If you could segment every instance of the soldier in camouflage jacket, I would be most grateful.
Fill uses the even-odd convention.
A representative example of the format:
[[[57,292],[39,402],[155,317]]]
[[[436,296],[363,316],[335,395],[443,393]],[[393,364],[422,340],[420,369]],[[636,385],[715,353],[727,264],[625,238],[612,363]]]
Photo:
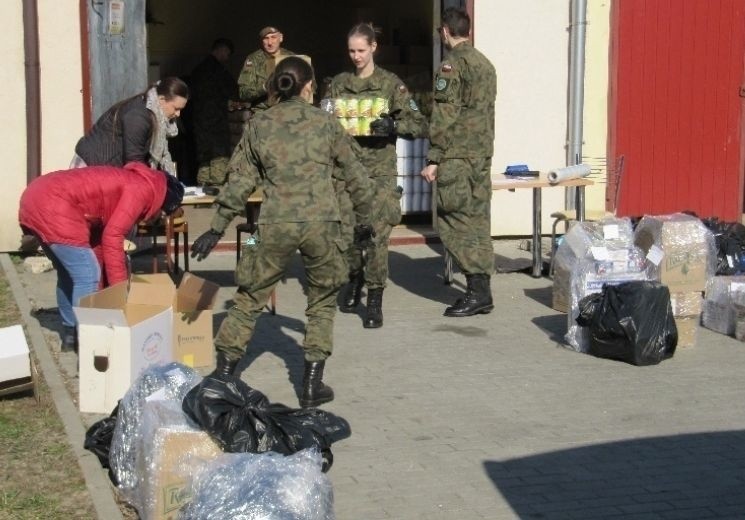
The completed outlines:
[[[225,66],[233,51],[233,43],[229,40],[221,38],[214,41],[210,54],[192,71],[190,85],[192,96],[191,102],[193,127],[198,165],[197,181],[199,185],[221,185],[225,182],[228,161],[232,151],[230,143],[230,130],[228,118],[228,102],[237,98],[237,83]]]
[[[337,294],[346,279],[347,267],[344,257],[340,229],[340,213],[333,184],[334,178],[344,182],[351,197],[358,222],[357,239],[362,243],[370,239],[371,185],[366,172],[352,150],[352,140],[332,116],[309,104],[312,97],[312,67],[300,57],[289,57],[279,64],[269,87],[277,93],[279,103],[252,117],[231,159],[229,180],[217,199],[218,209],[211,222],[211,229],[196,240],[192,248],[192,255],[200,259],[207,255],[234,217],[243,211],[248,195],[261,183],[264,198],[260,212],[258,236],[251,236],[243,246],[243,253],[236,271],[237,291],[233,305],[215,338],[219,364],[213,376],[232,374],[252,335],[258,317],[296,250],[300,249],[307,278],[307,326],[303,345],[306,367],[301,406],[314,406],[333,399],[333,391],[321,381],[325,362],[333,348],[332,336]]]
[[[467,289],[465,296],[446,309],[445,316],[461,317],[490,312],[493,308],[489,277],[493,269],[493,253],[490,234],[491,170],[494,136],[494,109],[496,94],[496,75],[494,67],[485,56],[469,43],[470,19],[465,11],[449,7],[443,13],[440,34],[449,52],[436,74],[434,82],[434,106],[430,126],[431,147],[428,153],[428,163],[420,174],[429,182],[437,181],[437,217],[438,231],[444,245],[466,277]]]
[[[274,71],[279,58],[294,55],[294,53],[281,47],[283,40],[283,35],[277,28],[269,26],[262,29],[259,34],[262,48],[248,55],[245,61],[238,80],[239,92],[240,99],[250,103],[252,110],[262,110],[267,108],[267,82]]]
[[[374,65],[373,54],[377,45],[375,31],[370,24],[358,24],[349,31],[348,38],[349,54],[356,70],[342,73],[334,77],[330,86],[330,97],[337,99],[383,99],[387,107],[386,116],[370,124],[372,135],[359,135],[354,138],[359,145],[358,152],[375,185],[373,224],[376,235],[373,245],[366,250],[363,271],[363,252],[354,246],[348,249],[347,255],[350,267],[349,282],[343,295],[340,309],[344,312],[354,312],[360,302],[363,283],[367,286],[368,294],[366,313],[363,323],[364,328],[377,328],[383,325],[382,296],[388,276],[388,243],[392,227],[398,224],[401,218],[400,204],[401,194],[396,182],[397,169],[395,144],[397,135],[416,137],[422,136],[426,131],[426,122],[404,83],[394,74]],[[342,189],[338,189],[343,212],[343,232],[348,240],[354,225],[347,193]]]

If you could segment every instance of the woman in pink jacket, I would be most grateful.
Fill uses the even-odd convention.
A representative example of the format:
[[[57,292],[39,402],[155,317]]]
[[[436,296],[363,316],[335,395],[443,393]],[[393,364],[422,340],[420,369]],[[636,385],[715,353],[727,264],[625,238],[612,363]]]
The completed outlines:
[[[41,176],[31,182],[20,198],[19,221],[24,233],[36,235],[58,273],[57,288],[57,302],[63,325],[62,351],[76,350],[77,345],[76,320],[72,309],[79,299],[103,287],[127,280],[128,273],[123,245],[125,239],[137,222],[158,217],[164,212],[169,215],[180,206],[185,189],[175,177],[131,161],[123,167],[97,166],[58,171]]]

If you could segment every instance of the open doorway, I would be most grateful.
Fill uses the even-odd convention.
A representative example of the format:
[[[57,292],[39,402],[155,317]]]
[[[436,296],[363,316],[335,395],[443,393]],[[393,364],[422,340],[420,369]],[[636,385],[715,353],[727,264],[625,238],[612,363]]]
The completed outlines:
[[[407,85],[425,113],[429,104],[434,56],[433,32],[436,0],[376,0],[325,0],[321,2],[294,0],[276,0],[270,3],[246,2],[242,0],[222,0],[218,3],[199,0],[147,0],[147,29],[148,75],[150,81],[167,76],[178,76],[188,80],[189,73],[208,53],[213,40],[219,37],[232,39],[236,49],[227,67],[236,79],[247,55],[259,48],[258,31],[267,24],[278,27],[284,34],[283,48],[311,56],[319,82],[351,67],[346,51],[346,34],[353,25],[360,22],[371,22],[381,29],[375,63],[398,75]],[[195,166],[188,156],[179,161],[180,176],[188,182],[195,178]],[[185,143],[176,144],[178,154],[189,153],[188,138]]]

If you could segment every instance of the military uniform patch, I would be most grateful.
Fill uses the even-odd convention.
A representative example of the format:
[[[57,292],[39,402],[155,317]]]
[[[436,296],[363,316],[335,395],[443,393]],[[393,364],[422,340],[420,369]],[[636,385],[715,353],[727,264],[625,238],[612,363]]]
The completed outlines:
[[[409,90],[407,88],[404,84],[400,84],[398,87],[399,92],[401,93],[405,93]]]
[[[245,68],[249,68],[253,66],[253,62],[249,59],[248,58],[245,62],[244,66]]]
[[[418,111],[418,107],[414,99],[410,99],[409,104],[410,108],[415,111]]]
[[[446,79],[442,78],[438,78],[436,82],[436,90],[441,91],[446,89],[448,83]]]
[[[441,69],[442,72],[447,73],[451,72],[452,70],[452,66],[448,63],[443,63]]]

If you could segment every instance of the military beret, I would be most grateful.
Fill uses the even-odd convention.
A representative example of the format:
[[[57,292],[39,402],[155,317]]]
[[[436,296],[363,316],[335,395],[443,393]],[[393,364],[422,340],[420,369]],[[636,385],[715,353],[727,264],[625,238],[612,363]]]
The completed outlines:
[[[273,33],[277,33],[281,32],[275,27],[271,26],[267,26],[263,28],[262,28],[259,33],[259,38],[262,39],[268,35]]]

